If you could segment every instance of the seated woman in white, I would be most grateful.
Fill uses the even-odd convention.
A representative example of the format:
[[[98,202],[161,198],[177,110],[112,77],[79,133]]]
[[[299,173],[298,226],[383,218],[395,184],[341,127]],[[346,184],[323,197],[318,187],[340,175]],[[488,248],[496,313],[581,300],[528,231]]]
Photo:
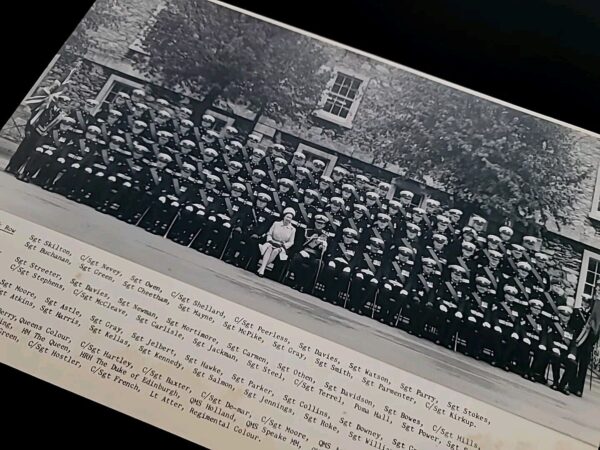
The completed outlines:
[[[262,255],[258,272],[259,276],[263,276],[268,265],[274,261],[278,257],[282,260],[287,260],[287,255],[286,251],[294,244],[296,229],[292,224],[292,220],[295,215],[295,210],[292,208],[286,208],[283,212],[283,219],[273,223],[267,234],[266,242],[258,246]]]

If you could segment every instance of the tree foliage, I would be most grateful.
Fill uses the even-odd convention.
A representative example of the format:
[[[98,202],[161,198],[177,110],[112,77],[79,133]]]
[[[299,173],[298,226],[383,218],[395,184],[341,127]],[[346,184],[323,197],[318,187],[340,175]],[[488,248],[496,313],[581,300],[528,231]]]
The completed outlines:
[[[122,19],[122,12],[119,4],[124,0],[98,0],[93,5],[78,25],[65,44],[64,49],[69,53],[74,55],[83,56],[97,49],[98,43],[93,35],[104,29],[116,28]]]
[[[590,168],[582,166],[579,161],[575,135],[567,128],[408,73],[397,71],[391,75],[387,89],[388,95],[362,108],[370,109],[371,120],[367,120],[361,130],[355,130],[358,144],[371,146],[376,153],[374,162],[384,165],[394,164],[406,169],[407,173],[421,180],[428,178],[432,179],[453,195],[458,203],[471,203],[485,213],[510,218],[515,222],[527,223],[534,219],[541,223],[552,217],[563,223],[568,221],[567,211],[577,199],[582,180],[588,176]]]
[[[166,7],[157,15],[155,23],[145,38],[144,44],[150,56],[141,60],[139,64],[150,75],[163,80],[166,84],[196,92],[208,91],[209,103],[218,95],[230,100],[243,99],[249,103],[250,108],[274,118],[282,114],[300,116],[308,114],[315,106],[328,77],[321,67],[326,60],[321,43],[302,35],[206,1],[169,0]]]

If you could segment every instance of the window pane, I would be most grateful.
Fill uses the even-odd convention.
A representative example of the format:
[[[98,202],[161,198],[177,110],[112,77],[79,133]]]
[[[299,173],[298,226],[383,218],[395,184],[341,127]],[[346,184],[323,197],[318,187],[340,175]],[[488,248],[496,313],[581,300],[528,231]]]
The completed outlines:
[[[363,81],[339,72],[336,76],[335,82],[327,94],[327,98],[323,107],[323,110],[331,114],[336,115],[342,118],[347,118],[354,102],[358,94],[358,89]]]

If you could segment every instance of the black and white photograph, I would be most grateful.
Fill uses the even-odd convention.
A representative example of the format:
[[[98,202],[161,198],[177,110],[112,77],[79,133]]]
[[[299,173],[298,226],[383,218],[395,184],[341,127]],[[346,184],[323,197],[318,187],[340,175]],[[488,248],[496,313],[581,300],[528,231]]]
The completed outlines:
[[[0,132],[0,209],[45,226],[305,330],[589,444],[597,445],[600,432],[600,179],[600,136],[439,80],[391,62],[316,37],[221,3],[204,0],[98,0]]]

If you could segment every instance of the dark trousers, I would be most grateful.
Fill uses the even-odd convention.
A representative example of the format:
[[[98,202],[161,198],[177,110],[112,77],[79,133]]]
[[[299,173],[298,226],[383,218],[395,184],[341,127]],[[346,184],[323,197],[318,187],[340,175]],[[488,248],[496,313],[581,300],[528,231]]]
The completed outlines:
[[[384,283],[379,290],[377,301],[378,308],[374,315],[374,318],[379,321],[393,326],[397,323],[399,319],[398,315],[401,311],[407,300],[407,296],[401,293],[402,287],[391,285],[390,288],[388,283]]]
[[[324,286],[323,297],[324,300],[335,305],[340,305],[345,306],[347,302],[346,293],[347,292],[351,276],[351,271],[343,271],[347,266],[337,262],[333,268],[327,262],[324,266],[318,281]]]
[[[590,334],[588,337],[579,348],[577,356],[578,356],[576,373],[570,386],[571,392],[577,395],[582,395],[584,390],[586,378],[594,347],[594,339]]]
[[[367,275],[359,272],[355,274],[352,280],[350,291],[349,301],[347,303],[346,308],[353,312],[357,312],[364,315],[374,315],[375,300],[375,296],[378,289],[378,285],[372,282],[373,277]]]
[[[17,174],[25,164],[29,158],[35,151],[42,137],[35,129],[31,128],[26,131],[26,135],[11,158],[4,171],[14,174]]]
[[[304,292],[312,293],[313,287],[317,273],[320,267],[320,260],[318,254],[309,254],[305,256],[298,252],[291,260],[286,280],[287,284],[297,290]]]

